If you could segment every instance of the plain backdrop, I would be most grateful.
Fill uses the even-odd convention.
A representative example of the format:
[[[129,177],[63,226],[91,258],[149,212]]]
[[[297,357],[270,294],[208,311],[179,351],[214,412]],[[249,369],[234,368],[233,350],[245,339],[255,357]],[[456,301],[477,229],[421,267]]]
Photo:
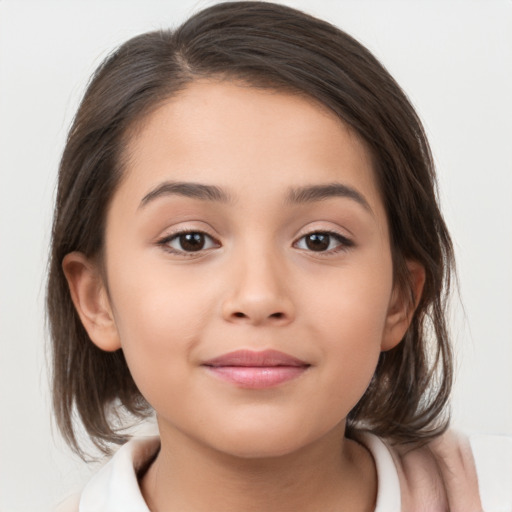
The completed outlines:
[[[508,0],[415,0],[397,1],[300,0],[284,2],[335,23],[369,47],[402,85],[424,121],[438,168],[443,210],[455,241],[463,308],[456,299],[451,317],[457,356],[457,380],[454,395],[453,424],[464,431],[512,434],[512,2]],[[111,49],[137,33],[176,25],[187,16],[215,1],[128,0],[48,1],[0,0],[0,405],[0,512],[48,511],[59,498],[82,485],[92,469],[71,455],[52,426],[45,354],[44,300],[48,244],[57,167],[68,127],[90,74]]]

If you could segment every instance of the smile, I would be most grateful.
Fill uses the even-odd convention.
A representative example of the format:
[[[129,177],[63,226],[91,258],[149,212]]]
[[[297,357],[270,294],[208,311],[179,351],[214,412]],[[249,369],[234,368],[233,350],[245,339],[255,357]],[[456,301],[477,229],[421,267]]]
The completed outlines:
[[[260,351],[240,350],[223,355],[207,361],[201,365],[217,377],[243,388],[258,389],[273,387],[296,378],[303,374],[311,365],[288,354],[273,350]]]

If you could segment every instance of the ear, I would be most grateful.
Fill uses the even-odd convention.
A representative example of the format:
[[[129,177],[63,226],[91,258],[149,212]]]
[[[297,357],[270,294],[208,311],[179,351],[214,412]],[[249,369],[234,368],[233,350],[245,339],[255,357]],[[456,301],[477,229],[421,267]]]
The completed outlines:
[[[406,263],[409,273],[409,278],[413,297],[408,296],[407,291],[401,290],[396,285],[393,291],[385,326],[381,348],[383,352],[391,349],[398,345],[403,338],[412,320],[414,313],[421,298],[425,281],[425,270],[422,264],[415,261],[408,260]]]
[[[120,341],[107,292],[100,270],[97,264],[91,261],[83,254],[79,252],[73,252],[66,255],[63,260],[62,266],[70,291],[72,300],[83,325],[94,344],[104,351],[114,351],[121,348]]]

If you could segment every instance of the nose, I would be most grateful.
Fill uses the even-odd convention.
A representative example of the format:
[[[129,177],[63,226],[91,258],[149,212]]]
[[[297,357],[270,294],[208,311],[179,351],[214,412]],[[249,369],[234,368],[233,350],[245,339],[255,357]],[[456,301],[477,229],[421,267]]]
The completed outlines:
[[[238,264],[230,268],[228,279],[230,283],[227,295],[222,305],[222,314],[224,319],[229,322],[256,325],[275,325],[284,326],[293,321],[295,316],[295,307],[290,295],[283,263],[272,259],[269,255],[263,254],[258,258],[253,254],[249,257],[240,257]]]

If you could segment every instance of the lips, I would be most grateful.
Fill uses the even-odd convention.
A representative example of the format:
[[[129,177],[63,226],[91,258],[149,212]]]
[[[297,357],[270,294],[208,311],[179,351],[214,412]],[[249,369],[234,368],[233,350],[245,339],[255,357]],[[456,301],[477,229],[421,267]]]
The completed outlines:
[[[241,350],[219,356],[203,363],[204,367],[212,374],[222,380],[230,382],[240,387],[252,389],[262,389],[277,386],[300,376],[311,366],[307,363],[287,354],[274,350],[257,351]]]

